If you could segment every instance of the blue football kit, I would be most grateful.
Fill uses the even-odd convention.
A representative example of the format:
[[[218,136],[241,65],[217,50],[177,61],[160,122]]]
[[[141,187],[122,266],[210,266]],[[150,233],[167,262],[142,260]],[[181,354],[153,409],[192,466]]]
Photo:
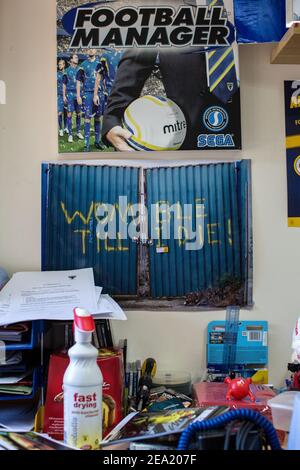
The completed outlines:
[[[76,111],[76,133],[79,134],[81,125],[81,107],[77,101],[77,79],[78,67],[74,67],[70,66],[66,70],[63,77],[63,82],[66,87],[67,109],[68,113],[67,124],[69,135],[72,135],[72,114]]]
[[[93,61],[89,60],[85,60],[80,66],[76,77],[78,81],[82,82],[83,86],[83,101],[85,121],[84,128],[85,150],[89,152],[90,146],[90,140],[91,126],[90,121],[93,116],[95,118],[94,122],[95,130],[95,143],[96,147],[100,145],[100,136],[101,132],[100,115],[99,106],[94,106],[94,91],[98,69],[99,63],[99,59],[95,58]]]
[[[80,112],[81,109],[77,102],[77,92],[76,85],[77,81],[76,80],[78,70],[77,66],[76,68],[69,66],[64,73],[63,82],[66,86],[67,106],[68,113],[69,112]]]
[[[90,121],[92,117],[94,117],[95,133],[95,144],[99,146],[101,133],[102,117],[106,108],[108,97],[113,85],[119,61],[124,51],[118,51],[112,50],[106,52],[99,57],[101,58],[96,57],[93,61],[87,59],[79,67],[76,78],[82,83],[83,89],[83,103],[85,119],[84,133],[85,139],[85,146],[86,150],[89,150],[90,140]],[[101,77],[98,91],[99,103],[98,107],[94,103],[94,94],[96,79],[99,73]]]
[[[63,94],[63,80],[64,72],[60,71],[58,71],[57,74],[57,100],[58,113],[63,113],[64,109]]]
[[[96,70],[97,73],[100,73],[101,77],[98,90],[99,104],[97,108],[96,113],[99,117],[103,115],[106,107],[108,96],[106,85],[108,81],[109,75],[108,65],[106,59],[102,58],[101,59]]]
[[[106,84],[106,90],[108,94],[109,95],[113,86],[116,74],[117,69],[120,61],[124,53],[124,50],[118,50],[120,51],[112,50],[108,51],[103,54],[102,59],[106,62],[107,72],[107,76],[105,80]]]
[[[77,75],[77,79],[83,83],[83,93],[84,113],[86,119],[91,119],[95,113],[94,110],[94,105],[93,100],[94,94],[95,80],[96,82],[97,69],[99,62],[98,57],[94,61],[86,60],[81,64],[78,70]]]

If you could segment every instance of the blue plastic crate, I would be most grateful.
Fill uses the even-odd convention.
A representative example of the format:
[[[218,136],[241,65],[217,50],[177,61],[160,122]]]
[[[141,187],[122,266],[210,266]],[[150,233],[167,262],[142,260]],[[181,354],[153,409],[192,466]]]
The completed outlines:
[[[31,326],[31,330],[28,336],[29,336],[28,339],[23,342],[17,343],[19,342],[6,342],[5,344],[5,348],[7,351],[22,350],[29,350],[33,349],[38,346],[39,341],[39,337],[41,330],[42,326],[42,322],[38,321],[32,321],[34,322],[29,322]]]
[[[31,321],[33,322],[28,322],[31,328],[24,341],[19,343],[15,342],[15,343],[6,342],[5,347],[6,351],[21,351],[32,350],[38,346],[40,341],[40,336],[43,330],[44,321]],[[4,394],[0,394],[0,401],[28,400],[33,399],[40,390],[41,386],[42,367],[40,366],[33,369],[33,376],[32,391],[30,395],[20,395]]]

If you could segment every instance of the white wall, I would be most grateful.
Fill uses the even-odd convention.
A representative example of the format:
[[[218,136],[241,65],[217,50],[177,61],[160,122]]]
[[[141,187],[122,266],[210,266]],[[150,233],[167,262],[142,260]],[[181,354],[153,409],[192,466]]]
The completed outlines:
[[[56,83],[56,46],[55,33],[56,21],[55,0],[0,0],[0,78],[7,83],[7,104],[0,107],[0,264],[10,271],[40,269],[40,164],[42,160],[57,160]],[[293,324],[300,312],[299,299],[300,262],[299,247],[300,234],[298,229],[287,229],[285,149],[283,79],[300,79],[299,66],[283,66],[269,65],[271,45],[240,46],[240,57],[242,92],[242,111],[243,151],[234,153],[237,158],[244,157],[253,158],[254,256],[254,292],[255,306],[252,311],[242,311],[241,319],[264,319],[269,321],[270,333],[270,381],[277,385],[283,381],[286,373],[286,364],[290,357],[290,341]],[[224,312],[201,312],[128,312],[128,322],[114,324],[115,337],[128,337],[130,359],[144,358],[150,355],[155,357],[161,367],[190,370],[196,377],[205,365],[205,329],[209,320],[224,318]],[[188,152],[182,158],[220,158],[220,153],[202,152]]]

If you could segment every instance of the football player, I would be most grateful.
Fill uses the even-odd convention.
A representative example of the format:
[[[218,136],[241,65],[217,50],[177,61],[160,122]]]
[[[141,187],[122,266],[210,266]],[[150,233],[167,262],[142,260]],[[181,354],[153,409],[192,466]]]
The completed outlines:
[[[106,82],[106,88],[109,95],[113,86],[116,75],[117,69],[120,61],[124,53],[124,49],[112,49],[108,51],[102,56],[105,59],[108,71]]]
[[[84,139],[85,143],[84,152],[90,152],[90,146],[91,120],[94,116],[95,142],[95,147],[100,150],[103,150],[103,146],[100,142],[100,117],[95,108],[94,101],[94,93],[97,71],[97,69],[99,62],[96,49],[88,49],[88,58],[81,64],[77,73],[77,103],[84,106],[84,117],[85,121],[84,126]],[[83,100],[81,97],[81,86],[83,83]]]
[[[108,94],[108,89],[107,89],[109,77],[109,70],[108,66],[107,59],[103,56],[97,66],[96,71],[96,77],[94,91],[94,99],[93,99],[95,107],[95,120],[99,121],[99,127],[97,126],[97,131],[100,133],[95,136],[96,141],[99,143],[103,150],[105,148],[104,144],[100,143],[101,137],[101,130],[104,112],[107,104]]]
[[[77,85],[78,59],[78,54],[73,54],[70,59],[70,65],[65,71],[63,78],[63,97],[64,103],[67,107],[67,124],[69,137],[68,138],[68,142],[71,143],[73,142],[72,117],[74,112],[76,113],[76,135],[78,139],[83,140],[84,138],[80,131],[81,125],[81,106],[77,100]]]
[[[59,133],[60,137],[63,137],[64,133],[63,120],[64,109],[63,90],[63,78],[65,70],[65,66],[66,66],[65,60],[61,59],[58,61],[57,82],[57,101],[58,119],[58,123]]]

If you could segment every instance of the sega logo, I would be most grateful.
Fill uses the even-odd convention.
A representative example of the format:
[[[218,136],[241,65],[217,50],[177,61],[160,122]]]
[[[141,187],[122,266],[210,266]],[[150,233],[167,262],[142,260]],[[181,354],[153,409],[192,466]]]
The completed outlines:
[[[230,134],[202,134],[198,136],[198,148],[206,148],[204,147],[214,148],[235,147],[234,141],[232,135]]]
[[[219,132],[226,128],[228,124],[229,120],[228,114],[224,108],[218,106],[214,106],[209,108],[205,111],[205,112],[203,116],[203,122],[205,126],[208,130],[213,130],[211,131]]]

